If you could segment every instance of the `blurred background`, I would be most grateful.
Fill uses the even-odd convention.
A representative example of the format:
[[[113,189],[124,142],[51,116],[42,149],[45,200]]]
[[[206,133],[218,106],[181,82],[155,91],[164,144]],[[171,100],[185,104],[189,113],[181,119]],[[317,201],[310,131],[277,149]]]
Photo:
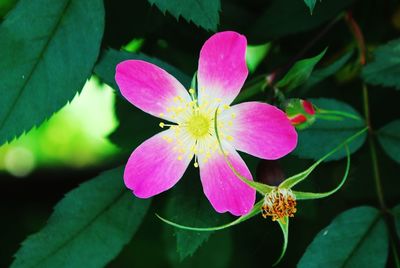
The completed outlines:
[[[118,91],[105,84],[94,74],[75,98],[45,122],[10,142],[0,147],[0,267],[7,267],[24,239],[44,226],[55,204],[69,191],[108,168],[124,164],[131,151],[147,137],[158,131],[158,121],[144,115],[137,119],[135,108],[120,97]],[[248,57],[248,64],[251,71],[250,78],[280,68],[304,49],[303,57],[312,56],[329,47],[324,65],[356,48],[346,24],[342,21],[331,23],[343,10],[351,10],[363,30],[369,50],[381,43],[398,37],[400,32],[400,3],[394,0],[365,0],[361,1],[327,0],[318,3],[310,20],[296,21],[297,12],[290,13],[283,11],[281,15],[268,11],[277,1],[262,0],[258,1],[222,0],[219,30],[231,29],[246,34],[250,46]],[[163,209],[163,202],[171,192],[156,198],[136,237],[108,267],[251,267],[265,263],[267,267],[275,260],[280,251],[282,239],[277,225],[257,217],[228,231],[216,232],[194,255],[180,262],[175,249],[173,231],[155,218],[154,213]],[[124,0],[105,0],[106,24],[102,45],[103,52],[110,48],[132,52],[141,52],[169,63],[191,77],[197,67],[198,54],[202,45],[211,33],[181,19],[177,20],[169,14],[164,14],[145,0],[132,1]],[[345,187],[333,197],[319,201],[303,202],[299,204],[299,211],[291,225],[289,247],[285,258],[279,267],[294,267],[317,232],[326,225],[340,212],[353,206],[377,203],[372,179],[370,175],[368,150],[364,147],[351,157],[353,162],[349,180]],[[302,97],[322,97],[337,98],[350,104],[362,114],[362,99],[357,76],[360,69],[349,63],[329,79],[305,92]],[[377,129],[400,116],[400,109],[396,108],[400,99],[400,91],[376,87],[370,92],[372,120]],[[244,156],[252,171],[259,170],[259,179],[291,175],[309,166],[313,162],[292,156],[271,163]],[[395,205],[400,199],[399,165],[390,159],[382,150],[378,149],[385,192],[389,205]],[[335,161],[325,164],[315,172],[304,187],[312,189],[330,189],[344,172],[345,161]],[[0,21],[15,4],[18,0],[0,0]],[[282,8],[294,10],[299,9],[308,16],[308,10],[302,1],[288,0],[291,5]],[[189,170],[187,177],[193,174],[193,189],[201,190],[196,170]],[[255,99],[269,97],[257,95]],[[181,184],[188,183],[188,178]]]

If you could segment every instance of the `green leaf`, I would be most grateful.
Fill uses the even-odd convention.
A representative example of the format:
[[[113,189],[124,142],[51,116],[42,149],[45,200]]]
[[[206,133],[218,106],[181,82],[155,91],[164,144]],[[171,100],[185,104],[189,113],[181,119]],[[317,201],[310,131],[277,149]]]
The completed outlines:
[[[316,4],[316,0],[304,0],[305,3],[310,10],[311,15],[312,14],[315,6]]]
[[[289,90],[300,86],[305,83],[310,76],[315,66],[321,59],[325,55],[327,48],[316,56],[309,58],[301,60],[295,63],[288,72],[276,85],[279,89],[283,87]]]
[[[374,60],[363,68],[361,75],[365,82],[374,85],[379,85],[389,87],[395,87],[396,89],[400,89],[400,39],[396,39],[391,41],[386,44],[379,47],[373,52]]]
[[[150,199],[137,199],[123,186],[123,168],[118,168],[103,173],[97,177],[81,185],[69,193],[55,206],[54,211],[44,228],[24,241],[20,250],[16,253],[15,260],[11,267],[17,268],[30,267],[102,267],[112,260],[131,239],[138,228],[150,205]]]
[[[9,12],[10,9],[16,4],[17,0],[0,0],[0,19]]]
[[[187,0],[183,1],[175,0],[148,0],[152,5],[154,4],[164,13],[167,11],[173,15],[177,19],[182,16],[186,21],[191,22],[207,30],[216,31],[218,26],[219,22],[220,0]]]
[[[381,128],[378,132],[378,139],[385,152],[395,161],[400,164],[400,120],[396,120]]]
[[[303,89],[302,93],[304,93],[304,90],[310,88],[314,86],[323,80],[333,75],[341,69],[349,60],[353,54],[353,50],[347,53],[346,53],[341,57],[337,60],[328,66],[323,68],[318,69],[312,72],[312,73],[307,81],[303,86],[302,89]]]
[[[203,267],[211,268],[225,268],[231,267],[234,241],[233,241],[231,233],[229,232],[220,232],[216,233],[201,247],[198,250],[192,257],[184,259],[183,261],[179,259],[179,257],[173,249],[173,247],[168,247],[167,252],[168,257],[172,268],[205,268]]]
[[[400,238],[400,205],[397,205],[397,206],[393,208],[393,212],[395,221],[395,225],[398,237]]]
[[[304,130],[298,132],[298,144],[293,154],[301,158],[304,158],[318,160],[349,137],[365,128],[366,126],[364,121],[346,117],[340,117],[340,120],[325,120],[318,118],[312,126]],[[320,99],[311,99],[309,100],[320,109],[334,111],[341,111],[356,116],[357,118],[361,118],[360,114],[350,106],[338,100],[332,99],[318,98]],[[350,152],[353,153],[361,147],[365,141],[367,135],[364,133],[355,140],[349,146]],[[340,159],[346,156],[345,150],[340,150],[326,160],[335,160]]]
[[[78,91],[82,89],[91,72],[98,55],[104,27],[104,12],[103,1],[99,0],[80,1],[76,0],[62,0],[58,1],[46,0],[21,0],[9,14],[6,19],[0,26],[0,94],[0,144],[10,140],[44,121],[74,97]]]
[[[344,212],[335,218],[332,223],[321,231],[313,240],[300,260],[297,267],[302,268],[325,267],[323,268],[350,267],[365,267],[376,268],[385,267],[388,251],[388,236],[386,226],[380,212],[374,208],[365,206],[351,209]]]
[[[215,211],[205,197],[201,187],[200,180],[193,181],[193,177],[197,175],[192,172],[189,176],[186,176],[175,186],[171,195],[167,202],[167,208],[166,213],[167,217],[177,222],[183,223],[190,226],[214,226],[220,224],[223,217]],[[187,257],[192,256],[197,249],[209,238],[211,232],[196,232],[174,228],[174,231],[176,239],[177,251],[181,261]],[[191,169],[190,171],[199,171]]]
[[[191,82],[191,78],[176,68],[156,58],[153,58],[141,53],[132,53],[125,51],[120,51],[112,49],[108,49],[101,57],[99,61],[94,70],[95,74],[101,78],[101,80],[115,89],[119,92],[118,87],[115,81],[115,69],[117,64],[125,60],[133,59],[146,61],[154,64],[162,68],[168,72],[180,81],[184,86],[189,87]]]
[[[271,48],[271,43],[264,43],[266,44],[256,45],[249,45],[247,46],[246,55],[246,63],[250,73],[254,73],[258,66],[263,60],[267,55]]]

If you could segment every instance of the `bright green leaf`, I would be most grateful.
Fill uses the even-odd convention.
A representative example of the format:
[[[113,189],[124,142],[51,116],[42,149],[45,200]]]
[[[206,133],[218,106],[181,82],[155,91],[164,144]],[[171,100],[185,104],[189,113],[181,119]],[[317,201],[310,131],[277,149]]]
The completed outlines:
[[[290,90],[299,86],[305,83],[310,76],[315,66],[321,59],[325,55],[327,48],[316,56],[298,61],[296,62],[286,74],[276,85],[279,88],[286,88]]]
[[[364,80],[366,82],[373,85],[379,85],[389,87],[395,87],[396,89],[400,89],[400,39],[396,39],[391,41],[386,44],[379,47],[373,52],[374,60],[365,66],[362,71],[362,77]]]
[[[104,14],[103,1],[99,0],[80,1],[76,0],[62,0],[58,1],[46,0],[21,0],[9,14],[6,19],[0,26],[0,108],[0,144],[10,140],[44,121],[74,97],[77,91],[81,90],[91,72],[98,55],[104,27]]]
[[[400,120],[396,120],[381,128],[378,132],[378,139],[385,152],[394,160],[398,163],[400,163]]]
[[[129,242],[139,226],[148,209],[150,203],[150,199],[137,199],[132,194],[123,184],[123,168],[118,168],[106,172],[87,182],[70,192],[55,206],[54,211],[47,224],[44,228],[24,241],[20,250],[16,253],[15,260],[11,267],[15,268],[32,267],[103,267],[119,253],[125,244]]]
[[[177,19],[182,16],[188,22],[192,21],[196,25],[208,30],[216,31],[218,26],[219,22],[220,0],[187,0],[183,1],[175,0],[148,0],[152,5],[154,4],[164,13],[167,11],[173,15]]]
[[[298,263],[298,268],[305,268],[322,267],[326,268],[347,267],[358,267],[381,268],[385,267],[388,251],[388,235],[385,223],[380,213],[377,209],[370,207],[358,207],[346,211],[335,218],[332,223],[321,231],[314,239]]]
[[[247,46],[246,55],[246,62],[250,73],[252,73],[256,70],[258,66],[263,60],[267,55],[270,50],[271,46],[271,43],[265,43],[267,44],[257,45],[249,45]]]
[[[305,3],[310,10],[311,15],[312,14],[315,6],[316,4],[316,0],[304,0]]]
[[[298,132],[298,145],[293,153],[301,158],[305,158],[318,160],[345,140],[366,127],[364,120],[358,120],[342,116],[340,120],[326,120],[317,118],[316,122],[310,127],[304,130]],[[332,111],[340,111],[351,114],[359,118],[362,118],[360,114],[350,106],[338,100],[332,99],[318,98],[320,99],[311,99],[309,100],[319,108]],[[349,145],[350,152],[353,153],[362,146],[366,138],[365,132]],[[340,159],[346,156],[345,150],[341,150],[327,159],[332,160]]]
[[[141,48],[143,45],[145,40],[142,38],[134,38],[127,44],[122,47],[122,49],[128,52],[133,53],[138,52]]]

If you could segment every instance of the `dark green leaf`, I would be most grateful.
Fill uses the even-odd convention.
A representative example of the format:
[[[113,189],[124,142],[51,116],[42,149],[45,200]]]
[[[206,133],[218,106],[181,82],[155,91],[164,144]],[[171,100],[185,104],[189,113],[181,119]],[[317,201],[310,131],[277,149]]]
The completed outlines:
[[[167,204],[166,217],[176,222],[189,226],[205,226],[214,226],[218,225],[222,222],[224,217],[215,211],[211,206],[209,202],[204,195],[200,185],[197,173],[198,169],[190,171],[196,171],[190,176],[185,176],[175,187]],[[189,256],[193,255],[196,250],[209,238],[212,232],[198,232],[175,228],[174,231],[176,237],[177,247],[177,251],[181,260],[182,260]]]
[[[395,225],[398,237],[400,238],[400,205],[397,205],[397,206],[393,208],[393,210],[395,221]]]
[[[400,163],[400,120],[396,120],[381,128],[378,132],[378,139],[385,152],[394,160],[398,163]]]
[[[168,247],[167,253],[172,267],[175,268],[205,268],[203,267],[212,268],[227,268],[232,266],[233,243],[232,236],[230,232],[225,231],[223,232],[218,232],[211,236],[209,240],[201,247],[198,250],[192,257],[184,259],[183,262],[177,255],[173,247]],[[171,237],[169,243],[173,243]]]
[[[189,22],[191,21],[198,26],[200,26],[207,30],[216,31],[218,26],[219,22],[220,0],[187,0],[183,1],[175,0],[148,0],[151,4],[155,4],[164,14],[167,11],[173,15],[177,19],[182,16],[185,20]]]
[[[321,59],[325,55],[327,48],[319,54],[311,58],[304,59],[296,62],[286,74],[276,85],[279,89],[283,87],[289,90],[300,86],[305,83],[310,76],[315,66]]]
[[[191,82],[191,78],[174,67],[156,58],[153,58],[141,53],[132,53],[124,51],[118,51],[113,49],[109,49],[102,55],[100,60],[95,67],[94,71],[96,75],[100,77],[102,81],[106,83],[115,89],[119,89],[115,81],[115,69],[117,64],[125,60],[133,59],[142,60],[152,63],[162,68],[178,79],[185,87],[189,87]]]
[[[6,14],[8,13],[10,9],[14,6],[17,1],[18,0],[0,0],[0,19]]]
[[[386,226],[380,212],[376,209],[371,207],[358,207],[346,211],[335,218],[332,223],[320,232],[309,246],[298,264],[299,268],[305,268],[322,267],[326,268],[349,267],[365,267],[376,268],[385,267],[388,251],[388,236]]]
[[[303,1],[299,0],[273,0],[269,7],[266,10],[251,29],[248,35],[252,43],[260,43],[275,39],[292,34],[306,31],[314,28],[335,17],[339,17],[340,11],[352,4],[355,0],[346,0],[324,1],[324,3],[316,6],[313,15],[310,15]]]
[[[317,117],[316,122],[310,127],[304,130],[298,132],[298,145],[293,153],[301,158],[307,158],[317,160],[324,156],[327,153],[351,136],[363,129],[366,125],[362,119],[358,120],[344,117],[340,120],[325,120]],[[311,99],[309,100],[319,108],[327,110],[332,110],[345,112],[361,118],[360,114],[350,106],[338,100],[321,98],[319,99]],[[362,146],[366,138],[366,134],[364,133],[352,142],[349,146],[350,152],[353,153]],[[345,150],[340,150],[328,159],[331,160],[340,159],[346,156]]]
[[[0,26],[0,108],[0,144],[17,136],[48,118],[75,96],[76,92],[81,90],[86,80],[91,74],[92,69],[98,55],[104,27],[104,14],[103,1],[99,0],[80,1],[76,0],[62,0],[58,1],[46,0],[21,0],[9,14],[6,19]]]
[[[326,67],[313,71],[306,83],[302,86],[303,91],[304,93],[304,89],[312,87],[320,82],[325,79],[339,71],[348,61],[353,54],[352,50],[341,57],[330,65]]]
[[[311,15],[312,14],[316,3],[316,0],[304,0],[305,3],[310,10]]]
[[[21,248],[16,254],[16,258],[11,267],[102,267],[115,257],[130,240],[138,228],[150,204],[150,200],[136,199],[131,192],[124,187],[122,177],[124,168],[117,168],[104,173],[90,181],[83,184],[69,193],[55,206],[54,211],[47,224],[41,231],[25,240]]]
[[[366,82],[373,85],[380,85],[390,87],[395,87],[396,89],[400,89],[400,39],[396,39],[391,41],[388,43],[377,48],[373,53],[374,59],[373,61],[365,66],[362,71],[362,77],[364,80]]]

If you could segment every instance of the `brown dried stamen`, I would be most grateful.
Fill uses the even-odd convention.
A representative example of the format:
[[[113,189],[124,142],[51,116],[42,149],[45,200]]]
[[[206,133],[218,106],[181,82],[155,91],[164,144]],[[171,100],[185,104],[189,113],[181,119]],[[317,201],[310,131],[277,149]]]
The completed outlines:
[[[276,188],[264,197],[264,202],[262,208],[262,215],[265,219],[267,216],[271,216],[273,221],[280,220],[286,216],[293,217],[297,210],[295,205],[297,204],[295,195],[293,193],[290,189],[284,189]]]

